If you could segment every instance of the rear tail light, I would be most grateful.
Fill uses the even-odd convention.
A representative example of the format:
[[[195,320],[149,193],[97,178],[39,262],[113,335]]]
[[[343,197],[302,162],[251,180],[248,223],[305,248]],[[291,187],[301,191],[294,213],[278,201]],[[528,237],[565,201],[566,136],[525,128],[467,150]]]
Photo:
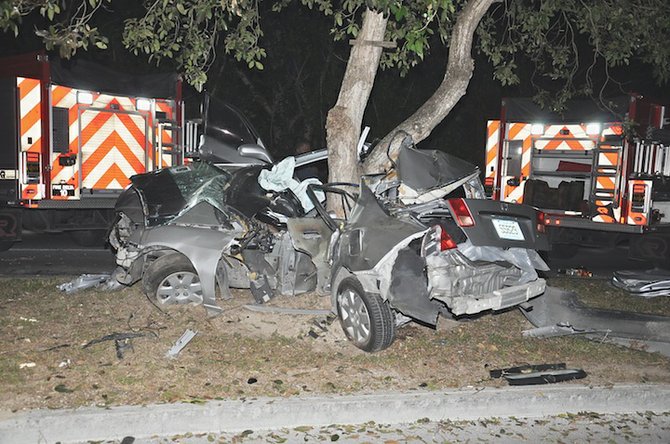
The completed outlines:
[[[457,244],[440,225],[433,225],[428,231],[424,237],[422,242],[421,251],[423,257],[429,256],[444,251],[457,248]]]
[[[471,227],[475,225],[474,220],[466,203],[463,198],[456,198],[452,199],[448,199],[448,203],[457,223],[461,227]]]
[[[545,213],[541,211],[537,211],[536,222],[536,227],[538,232],[541,233],[545,233],[546,230],[545,225],[549,223],[549,220],[546,219],[545,214]]]
[[[492,177],[486,177],[484,183],[484,187],[485,193],[487,197],[491,197],[493,193],[494,182],[494,178]]]

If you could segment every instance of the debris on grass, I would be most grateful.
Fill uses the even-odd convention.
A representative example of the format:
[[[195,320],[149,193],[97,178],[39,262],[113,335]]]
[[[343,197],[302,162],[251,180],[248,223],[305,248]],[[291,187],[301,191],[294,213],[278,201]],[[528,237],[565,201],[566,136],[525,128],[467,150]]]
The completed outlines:
[[[118,359],[123,359],[126,352],[130,351],[134,351],[131,338],[124,339],[115,339],[115,345],[116,355]]]
[[[670,296],[670,271],[657,269],[643,271],[631,270],[623,270],[614,272],[611,282],[616,287],[626,291],[632,296],[647,298],[652,298],[662,296]]]
[[[129,339],[148,336],[144,333],[134,332],[129,333],[114,333],[107,335],[97,339],[92,340],[85,344],[82,348],[86,349],[91,346],[102,342],[114,340],[115,341],[123,341]]]
[[[70,394],[70,393],[74,393],[74,390],[69,388],[63,384],[59,384],[53,388],[56,392]]]
[[[503,378],[507,380],[509,384],[513,386],[526,385],[536,385],[553,383],[585,378],[587,375],[584,370],[576,368],[567,368],[565,363],[551,364],[526,365],[501,369],[490,370],[490,374],[491,378]]]
[[[90,288],[95,288],[101,285],[111,278],[111,274],[108,273],[104,274],[83,274],[71,281],[56,286],[59,290],[69,294]]]
[[[166,308],[167,315],[154,309],[137,285],[112,294],[91,289],[69,295],[54,291],[56,285],[69,279],[60,277],[4,278],[4,287],[10,289],[0,311],[0,333],[7,340],[0,342],[0,404],[7,409],[40,408],[72,408],[91,405],[142,405],[197,399],[235,399],[268,396],[292,397],[303,394],[356,393],[362,391],[448,390],[458,387],[498,387],[508,384],[504,379],[490,379],[482,363],[489,363],[490,370],[522,363],[565,362],[588,371],[588,384],[603,385],[622,383],[670,383],[670,359],[656,353],[648,353],[575,337],[538,339],[523,337],[521,331],[532,327],[518,310],[482,316],[475,322],[441,322],[436,330],[420,328],[411,324],[401,327],[395,342],[387,351],[373,356],[361,353],[347,341],[339,324],[325,325],[322,317],[250,312],[241,307],[254,301],[249,291],[233,290],[233,300],[223,302],[224,314],[211,320],[201,308],[182,307]],[[604,280],[562,277],[563,281],[582,287],[578,294],[594,298],[601,293],[609,292],[601,304],[618,302],[620,306],[655,307],[660,314],[670,306],[670,299],[630,298]],[[81,348],[85,343],[113,332],[146,334],[146,338],[133,338],[134,351],[119,361],[114,354],[113,336],[106,345]],[[291,308],[329,308],[330,301],[315,293],[298,297],[278,298],[270,304]],[[175,360],[165,358],[166,352],[188,327],[199,333]],[[62,383],[75,392],[68,394],[55,393],[54,386]],[[35,362],[37,367],[19,369],[19,363]],[[40,320],[37,324],[19,320],[19,315]],[[321,336],[315,340],[306,334],[311,328]],[[59,362],[71,359],[69,367],[58,368]],[[253,384],[246,383],[252,376],[258,381]],[[314,321],[329,329],[325,333]]]
[[[171,348],[167,352],[166,356],[170,358],[176,358],[181,351],[197,334],[197,332],[187,329]]]
[[[32,368],[36,367],[36,363],[32,362],[26,362],[28,363],[23,363],[19,364],[19,368],[21,369],[28,368]]]
[[[554,325],[539,327],[522,331],[522,335],[525,337],[544,338],[583,334],[593,334],[598,333],[609,334],[612,330],[600,330],[576,328],[570,324],[564,323],[559,323]]]

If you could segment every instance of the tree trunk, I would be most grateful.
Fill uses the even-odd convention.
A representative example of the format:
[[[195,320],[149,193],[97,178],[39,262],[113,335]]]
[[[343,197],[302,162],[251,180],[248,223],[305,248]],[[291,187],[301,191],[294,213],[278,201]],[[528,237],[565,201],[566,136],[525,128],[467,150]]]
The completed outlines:
[[[359,138],[364,112],[373,86],[383,47],[363,44],[356,44],[352,47],[336,105],[328,113],[326,125],[326,133],[329,161],[329,182],[343,182],[358,183],[360,179],[360,166],[358,162],[356,148]],[[360,41],[382,42],[384,38],[387,22],[387,18],[382,14],[367,9],[364,14],[362,28],[356,40]],[[336,207],[337,199],[329,199],[328,209],[340,214],[340,209]]]
[[[379,142],[376,148],[365,161],[364,167],[365,173],[376,173],[390,169],[391,164],[388,157],[396,159],[402,138],[397,133],[406,133],[413,138],[414,143],[418,143],[428,137],[432,131],[449,113],[466,92],[469,83],[474,69],[474,62],[471,56],[474,33],[480,21],[491,5],[502,0],[470,0],[459,14],[451,34],[448,63],[444,79],[436,91],[414,114],[399,125]]]

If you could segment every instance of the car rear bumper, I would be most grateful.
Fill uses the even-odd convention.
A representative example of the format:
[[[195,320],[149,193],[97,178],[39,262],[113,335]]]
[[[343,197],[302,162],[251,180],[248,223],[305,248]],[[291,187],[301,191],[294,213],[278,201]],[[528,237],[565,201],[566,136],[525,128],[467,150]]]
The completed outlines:
[[[454,315],[473,314],[488,310],[500,310],[518,305],[525,302],[534,297],[544,293],[546,287],[546,283],[544,279],[538,278],[537,280],[529,283],[508,287],[485,294],[475,296],[471,295],[452,298],[450,304],[450,309]]]
[[[517,267],[495,263],[470,261],[457,251],[452,251],[438,256],[427,257],[427,275],[431,299],[442,301],[454,315],[474,314],[489,310],[500,310],[515,306],[543,293],[546,287],[546,280],[538,278],[529,282],[519,283],[521,270]]]

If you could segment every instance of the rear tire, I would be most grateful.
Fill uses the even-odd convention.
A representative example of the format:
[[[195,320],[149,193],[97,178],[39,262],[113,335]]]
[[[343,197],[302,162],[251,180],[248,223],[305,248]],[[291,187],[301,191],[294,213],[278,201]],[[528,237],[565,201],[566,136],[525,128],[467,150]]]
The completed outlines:
[[[201,283],[195,270],[188,258],[179,253],[169,253],[153,261],[145,271],[142,280],[144,291],[150,299],[160,305],[185,304],[190,303],[201,304],[203,300]]]
[[[366,293],[357,279],[353,278],[347,278],[340,284],[337,294],[337,310],[342,328],[346,336],[359,348],[367,352],[376,352],[388,348],[395,339],[395,322],[394,315],[388,304],[377,294]]]

